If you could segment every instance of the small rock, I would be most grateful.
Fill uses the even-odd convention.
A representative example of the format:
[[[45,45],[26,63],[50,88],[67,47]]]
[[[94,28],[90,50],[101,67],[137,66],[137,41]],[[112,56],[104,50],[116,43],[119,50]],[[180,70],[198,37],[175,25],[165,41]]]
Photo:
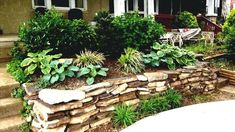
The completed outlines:
[[[78,114],[87,113],[92,111],[96,109],[96,106],[94,105],[89,105],[91,106],[82,107],[84,108],[74,109],[69,112],[71,116],[72,114],[72,116]]]
[[[95,128],[103,124],[106,124],[110,122],[111,121],[111,117],[109,117],[96,121],[91,122],[90,126],[92,127],[90,128]]]
[[[110,87],[113,85],[109,82],[101,82],[103,83],[98,83],[93,85],[87,86],[82,86],[81,88],[77,88],[80,90],[84,90],[82,91],[88,92],[101,88],[105,88]]]
[[[143,87],[147,85],[148,83],[149,82],[145,82],[136,81],[128,83],[128,87],[134,88],[137,87]]]
[[[155,89],[157,93],[158,92],[162,92],[167,90],[167,87],[165,86],[161,86],[163,87],[158,87]]]
[[[101,100],[96,103],[97,106],[104,106],[102,107],[108,106],[112,104],[114,104],[118,102],[119,102],[119,98],[117,97],[114,98]]]
[[[148,81],[148,78],[146,76],[142,75],[136,75],[137,79],[140,81]]]
[[[166,82],[167,81],[162,81],[158,82],[152,82],[148,84],[148,87],[161,87],[165,86]]]
[[[71,117],[70,124],[77,124],[82,123],[86,121],[92,116],[98,113],[100,111],[96,110],[93,110],[93,111],[86,113],[76,116]]]
[[[194,78],[189,78],[188,81],[191,82],[195,82],[200,81],[200,77],[192,77]]]
[[[179,75],[180,80],[186,79],[186,78],[190,77],[191,74],[187,73],[183,73]]]
[[[106,112],[115,110],[115,105],[110,105],[112,106],[102,107],[98,108],[100,109],[100,112]]]
[[[137,88],[127,88],[126,90],[120,93],[121,95],[124,94],[132,92],[137,91]]]
[[[124,104],[129,105],[127,106],[132,106],[137,104],[141,101],[139,99],[135,99],[133,100],[129,100],[124,102]]]
[[[124,84],[120,85],[117,87],[116,86],[116,90],[115,88],[111,93],[114,95],[120,94],[121,92],[125,91],[128,86],[125,82]]]
[[[137,90],[140,91],[144,91],[149,92],[149,89],[148,88],[144,88],[138,87]]]
[[[106,88],[101,88],[96,90],[95,90],[88,93],[86,93],[86,97],[90,97],[99,95],[106,92]]]
[[[136,93],[137,92],[129,92],[131,93],[124,94],[119,96],[119,101],[121,102],[129,100],[136,99],[137,98]]]

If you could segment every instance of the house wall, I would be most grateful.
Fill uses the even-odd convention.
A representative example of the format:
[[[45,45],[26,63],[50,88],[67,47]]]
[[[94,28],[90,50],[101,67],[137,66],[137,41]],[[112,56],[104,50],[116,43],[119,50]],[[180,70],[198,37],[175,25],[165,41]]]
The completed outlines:
[[[19,25],[20,25],[28,20],[34,15],[34,11],[32,7],[32,0],[0,0],[0,29],[2,29],[4,34],[13,34],[18,32],[18,29]],[[88,8],[85,12],[84,10],[84,19],[87,21],[91,21],[93,18],[96,12],[100,10],[109,10],[109,0],[88,0]],[[67,15],[67,11],[59,11],[63,13],[66,18]]]

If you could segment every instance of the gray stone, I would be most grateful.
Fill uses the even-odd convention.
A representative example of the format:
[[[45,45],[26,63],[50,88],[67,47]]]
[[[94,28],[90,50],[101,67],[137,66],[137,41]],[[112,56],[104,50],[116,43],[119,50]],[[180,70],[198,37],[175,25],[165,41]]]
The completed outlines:
[[[78,114],[87,113],[95,110],[96,108],[96,106],[94,105],[89,105],[91,106],[81,107],[83,108],[74,109],[69,112],[71,116],[72,114],[72,116]]]
[[[142,75],[136,75],[137,79],[140,81],[148,81],[148,78],[146,76]]]
[[[82,90],[84,90],[82,91],[88,92],[101,88],[105,88],[110,87],[113,85],[109,82],[101,82],[103,83],[99,83],[88,86],[83,86],[80,88],[77,89]]]
[[[75,116],[72,117],[69,123],[72,124],[77,124],[82,123],[86,121],[92,116],[98,113],[100,111],[96,110],[93,110],[93,111],[79,115]]]
[[[117,97],[114,98],[101,100],[96,103],[96,105],[100,107],[101,105],[103,107],[111,105],[116,103],[119,102],[119,98]]]
[[[111,93],[111,94],[115,95],[119,94],[124,91],[125,91],[128,86],[125,82],[124,84],[122,84],[115,88]]]
[[[87,93],[86,92],[86,97],[90,97],[99,95],[106,92],[106,88],[101,88]]]
[[[161,86],[163,87],[158,87],[155,89],[157,93],[158,92],[162,92],[167,90],[167,87],[165,86]]]
[[[109,123],[111,121],[111,117],[109,117],[96,121],[91,122],[90,126],[92,127],[90,128],[95,128],[101,125]]]
[[[148,84],[148,87],[161,87],[165,86],[166,82],[167,81],[161,81],[157,82],[152,82]]]
[[[183,73],[179,75],[180,80],[182,80],[190,77],[191,74],[187,73]]]

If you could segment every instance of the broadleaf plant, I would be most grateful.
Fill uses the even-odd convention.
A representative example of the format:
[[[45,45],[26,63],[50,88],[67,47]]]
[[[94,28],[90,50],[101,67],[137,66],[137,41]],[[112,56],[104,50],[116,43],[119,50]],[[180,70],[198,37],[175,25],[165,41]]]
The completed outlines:
[[[20,66],[25,68],[25,70],[24,71],[27,76],[30,75],[34,74],[38,69],[42,74],[49,74],[51,70],[50,63],[53,59],[57,59],[61,57],[63,55],[61,54],[49,55],[47,54],[53,50],[51,49],[47,49],[49,50],[43,50],[42,52],[34,53],[29,53],[27,54],[28,58],[24,59],[21,63]]]
[[[170,70],[173,70],[180,66],[190,65],[194,65],[196,61],[194,53],[184,49],[180,49],[180,48],[175,46],[164,44],[155,43],[152,47],[152,51],[148,54],[143,55],[144,59],[144,63],[150,65],[154,67],[158,67],[163,65],[167,65]]]
[[[107,74],[108,68],[104,68],[100,65],[89,65],[85,67],[82,67],[79,71],[77,75],[78,78],[82,77],[86,77],[86,82],[88,85],[92,85],[95,81],[95,78],[98,76],[107,76]]]

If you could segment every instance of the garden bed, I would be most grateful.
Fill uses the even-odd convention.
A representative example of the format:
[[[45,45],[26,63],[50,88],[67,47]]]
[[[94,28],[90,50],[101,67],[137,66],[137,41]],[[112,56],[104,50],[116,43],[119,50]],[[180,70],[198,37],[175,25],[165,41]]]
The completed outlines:
[[[30,104],[33,104],[33,110],[35,114],[32,124],[34,132],[35,131],[43,130],[66,131],[82,130],[80,131],[93,130],[104,124],[110,123],[112,118],[112,113],[117,105],[123,104],[137,106],[142,99],[146,99],[157,94],[164,93],[168,89],[173,88],[179,90],[185,95],[194,95],[202,93],[210,93],[216,90],[217,80],[217,76],[214,70],[209,68],[205,64],[201,64],[196,66],[185,67],[181,69],[177,69],[176,71],[160,71],[144,73],[140,75],[110,79],[88,86],[86,85],[79,87],[75,90],[56,90],[52,89],[32,90],[35,85],[24,84],[27,94],[26,98],[29,99]],[[79,96],[73,96],[73,94],[81,95]],[[57,98],[62,97],[64,98]]]

